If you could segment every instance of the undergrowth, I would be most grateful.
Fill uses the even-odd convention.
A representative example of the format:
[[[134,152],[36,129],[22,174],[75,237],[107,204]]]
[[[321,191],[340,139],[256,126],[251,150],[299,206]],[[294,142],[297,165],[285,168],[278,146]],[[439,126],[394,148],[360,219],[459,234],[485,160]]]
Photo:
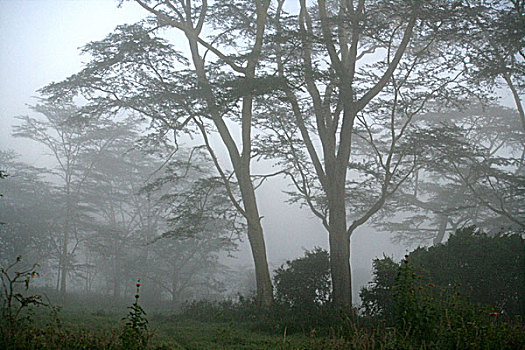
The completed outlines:
[[[128,314],[117,324],[106,314],[88,314],[78,316],[78,311],[64,313],[43,302],[29,302],[43,299],[39,296],[25,294],[36,272],[33,268],[17,279],[11,268],[1,270],[4,281],[25,281],[19,284],[13,284],[13,289],[5,288],[2,297],[2,315],[11,315],[0,320],[0,349],[7,349],[193,349],[448,349],[525,349],[525,330],[520,319],[508,320],[497,312],[474,304],[465,296],[469,293],[459,284],[442,291],[415,273],[409,263],[405,261],[399,270],[393,291],[394,295],[391,319],[382,319],[362,316],[354,309],[339,309],[329,305],[324,305],[303,311],[278,303],[269,309],[261,310],[253,298],[241,298],[237,301],[225,301],[219,302],[197,301],[186,305],[181,312],[172,315],[156,314],[152,322],[148,321],[146,312],[139,303],[139,282],[134,303],[128,307]],[[76,321],[67,318],[74,317],[91,317],[92,324],[105,325],[99,328],[74,325]],[[43,314],[47,310],[49,316],[44,323],[35,321],[33,316]],[[21,291],[15,290],[17,285],[22,287]]]

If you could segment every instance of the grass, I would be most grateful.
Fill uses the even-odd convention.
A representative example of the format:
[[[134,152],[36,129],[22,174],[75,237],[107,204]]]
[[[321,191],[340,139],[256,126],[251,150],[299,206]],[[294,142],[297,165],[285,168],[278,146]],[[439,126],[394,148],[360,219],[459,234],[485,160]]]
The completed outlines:
[[[342,310],[327,305],[296,308],[292,305],[278,304],[262,313],[255,300],[242,298],[238,302],[228,301],[217,302],[201,301],[188,304],[175,314],[152,312],[147,315],[142,307],[143,298],[139,294],[140,281],[136,285],[135,302],[130,306],[124,301],[97,295],[69,295],[67,303],[58,311],[37,295],[9,293],[0,296],[1,313],[0,326],[0,349],[15,350],[107,349],[114,350],[224,349],[393,349],[525,349],[525,328],[520,317],[512,319],[505,315],[464,299],[458,288],[442,295],[434,293],[433,289],[423,288],[408,263],[400,267],[398,282],[393,290],[394,301],[390,317],[381,319],[377,316],[360,317],[354,309]],[[157,300],[151,310],[164,306],[164,310],[169,309]],[[33,276],[28,269],[27,276]]]
[[[213,320],[209,322],[194,320],[179,316],[157,315],[150,317],[149,326],[152,336],[148,348],[155,349],[285,349],[321,349],[330,339],[323,339],[312,334],[312,336],[298,333],[289,335],[283,330],[282,334],[270,334],[266,332],[253,330],[254,324],[231,321],[219,321]],[[76,308],[65,308],[60,311],[60,324],[56,325],[49,315],[37,309],[34,313],[35,327],[26,326],[24,334],[18,338],[18,345],[11,345],[9,349],[90,349],[102,346],[109,348],[118,348],[118,336],[123,324],[122,316],[126,313],[103,312],[96,310],[91,312]],[[27,337],[36,340],[35,344],[31,344]]]
[[[230,311],[218,312],[220,305],[208,303],[208,318],[204,319],[206,306],[202,304],[195,305],[199,312],[192,313],[192,305],[183,313],[173,315],[154,313],[148,316],[149,339],[147,349],[167,350],[172,349],[287,349],[473,349],[513,349],[525,348],[525,329],[519,323],[511,324],[496,321],[454,329],[449,332],[446,324],[436,324],[436,334],[441,334],[440,339],[426,339],[416,342],[408,329],[397,328],[379,321],[354,317],[334,323],[326,324],[324,328],[319,328],[319,323],[314,327],[294,327],[291,321],[282,318],[283,314],[270,316],[266,319],[246,319],[246,314]],[[31,322],[22,321],[13,333],[9,334],[4,326],[0,335],[0,348],[8,350],[29,349],[124,349],[120,337],[125,327],[125,317],[127,310],[121,306],[110,309],[95,306],[91,309],[76,303],[66,306],[59,313],[59,322],[44,308],[34,308]]]

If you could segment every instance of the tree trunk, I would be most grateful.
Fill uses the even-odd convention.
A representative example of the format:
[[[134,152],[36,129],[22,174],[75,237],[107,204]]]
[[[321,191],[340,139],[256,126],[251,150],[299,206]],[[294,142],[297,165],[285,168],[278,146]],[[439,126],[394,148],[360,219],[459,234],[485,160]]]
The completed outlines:
[[[68,263],[68,252],[69,228],[67,224],[64,234],[64,240],[62,248],[60,259],[60,297],[63,302],[65,300],[67,280],[67,275],[68,271],[67,267]]]
[[[178,292],[177,294],[178,287],[177,278],[176,280],[175,275],[173,275],[171,281],[171,297],[172,295],[171,301],[173,309],[176,309],[176,307],[178,300]]]
[[[444,215],[440,215],[439,219],[440,221],[437,235],[433,240],[433,245],[437,245],[442,243],[446,230],[448,220],[448,216]]]
[[[254,261],[257,289],[257,300],[260,306],[264,308],[267,308],[271,306],[273,302],[273,291],[268,266],[263,231],[261,224],[258,222],[248,224],[248,235]]]
[[[329,199],[329,234],[330,256],[330,264],[332,280],[333,296],[333,302],[335,306],[345,308],[352,305],[351,273],[350,262],[350,237],[347,232],[346,221],[346,210],[344,200],[344,188],[341,192],[333,191]]]
[[[350,254],[349,238],[345,231],[342,235],[341,232],[331,231],[329,235],[330,251],[330,264],[332,280],[333,294],[333,304],[340,307],[347,307],[352,305],[351,281]]]
[[[68,257],[68,253],[69,233],[71,225],[72,205],[71,200],[70,179],[68,174],[66,177],[66,215],[64,223],[64,230],[62,250],[60,258],[60,298],[64,303],[66,295],[66,290],[69,260]],[[69,169],[67,173],[69,174]]]
[[[250,245],[254,262],[257,288],[257,301],[259,305],[264,308],[270,307],[273,302],[273,289],[268,266],[263,229],[260,220],[254,189],[249,175],[249,171],[245,172],[242,170],[243,174],[237,174],[243,202],[247,218],[248,228],[248,238]]]
[[[115,277],[114,281],[113,296],[115,298],[119,298],[121,296],[120,287],[120,282],[118,278],[119,277]]]
[[[114,269],[113,288],[113,297],[115,298],[119,298],[121,295],[121,283],[120,281],[118,264],[116,261]]]

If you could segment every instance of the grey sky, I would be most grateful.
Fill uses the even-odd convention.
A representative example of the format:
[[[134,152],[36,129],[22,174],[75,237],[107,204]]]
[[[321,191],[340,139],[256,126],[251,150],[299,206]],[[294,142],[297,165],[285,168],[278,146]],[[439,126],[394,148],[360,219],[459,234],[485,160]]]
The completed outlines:
[[[34,149],[36,145],[9,137],[10,129],[15,116],[28,113],[27,104],[33,104],[36,90],[53,81],[59,81],[80,69],[82,60],[78,48],[89,41],[101,39],[117,25],[138,20],[143,14],[133,6],[126,6],[117,10],[117,2],[112,0],[90,0],[86,1],[74,0],[31,0],[0,0],[0,147],[16,149],[23,154],[25,161],[38,163],[40,151]]]

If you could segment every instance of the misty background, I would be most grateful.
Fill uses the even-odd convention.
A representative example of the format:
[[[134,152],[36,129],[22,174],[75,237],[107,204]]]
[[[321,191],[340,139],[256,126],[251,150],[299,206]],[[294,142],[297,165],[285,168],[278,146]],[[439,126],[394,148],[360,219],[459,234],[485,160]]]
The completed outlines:
[[[118,25],[134,23],[145,17],[144,11],[135,4],[126,2],[119,8],[113,0],[67,1],[16,1],[2,0],[0,4],[0,150],[12,150],[21,155],[20,160],[31,166],[52,168],[57,164],[43,146],[27,139],[15,138],[11,135],[12,127],[18,123],[15,116],[36,115],[27,107],[36,103],[33,97],[37,90],[51,82],[60,81],[79,71],[83,63],[89,61],[89,57],[80,55],[79,48],[89,42],[102,39]],[[297,204],[288,203],[289,196],[282,191],[291,190],[289,181],[281,177],[272,177],[257,190],[257,199],[260,207],[270,269],[274,270],[286,261],[303,255],[304,251],[319,247],[328,249],[328,235],[317,218],[306,208],[302,208]],[[370,279],[373,259],[385,255],[398,259],[421,242],[415,242],[410,246],[392,243],[390,233],[381,231],[368,225],[363,225],[354,232],[351,239],[352,288],[354,300],[358,299],[358,292]],[[253,265],[246,237],[242,237],[243,241],[232,257],[223,257],[225,265],[243,268]],[[254,165],[254,174],[272,173],[271,164],[262,162]],[[501,93],[501,104],[512,106],[511,96]],[[425,244],[432,244],[429,239]]]
[[[102,39],[119,24],[134,23],[144,17],[144,13],[135,3],[125,3],[118,9],[115,0],[68,1],[18,1],[2,0],[0,4],[0,111],[0,150],[13,150],[21,155],[21,160],[32,166],[43,167],[53,167],[55,163],[43,146],[30,140],[11,137],[11,126],[16,123],[15,116],[36,114],[26,106],[35,103],[36,90],[51,82],[62,80],[81,69],[82,64],[90,58],[80,55],[79,48],[89,42]],[[257,191],[264,230],[270,267],[272,271],[286,261],[303,255],[305,249],[310,250],[316,246],[328,249],[328,236],[317,218],[306,208],[302,208],[297,204],[286,203],[288,196],[282,190],[291,190],[290,183],[283,178],[268,179]],[[365,225],[357,230],[351,237],[351,259],[354,300],[357,300],[358,292],[371,278],[372,259],[386,255],[399,259],[410,247],[392,243],[390,234]],[[227,259],[226,265],[247,267],[253,265],[246,238],[242,242],[234,257]],[[272,172],[269,166],[255,167],[257,173]]]

